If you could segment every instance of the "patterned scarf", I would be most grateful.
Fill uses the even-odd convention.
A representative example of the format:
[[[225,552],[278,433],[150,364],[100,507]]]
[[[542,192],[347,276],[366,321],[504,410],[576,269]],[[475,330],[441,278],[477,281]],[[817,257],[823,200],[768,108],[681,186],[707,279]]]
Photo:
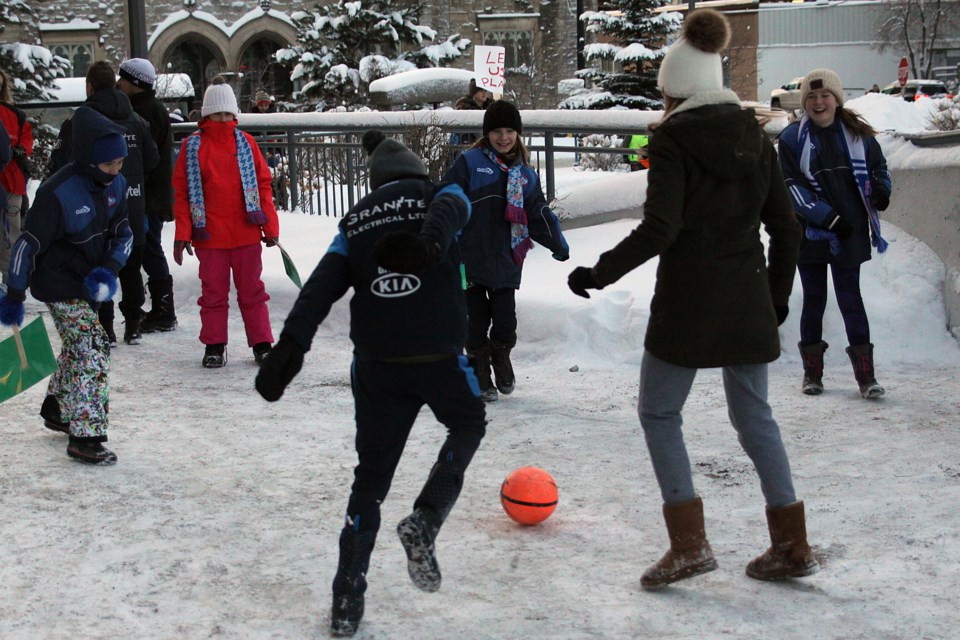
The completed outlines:
[[[199,158],[199,149],[203,132],[197,131],[187,138],[187,150],[186,167],[192,226],[192,240],[207,240],[211,237],[206,229],[206,216]],[[239,129],[234,129],[237,152],[237,158],[246,208],[247,218],[250,223],[258,226],[267,223],[267,218],[260,206],[259,188],[252,150],[247,140]]]
[[[513,259],[516,264],[522,266],[527,252],[533,247],[533,243],[529,236],[527,217],[523,201],[523,188],[525,181],[522,174],[523,163],[520,158],[510,167],[489,147],[483,147],[484,154],[502,170],[507,174],[507,207],[505,213],[505,219],[511,223],[511,250]]]
[[[838,121],[842,134],[845,148],[862,201],[867,211],[872,237],[872,243],[879,253],[884,253],[888,247],[888,243],[881,235],[879,214],[872,202],[872,185],[865,155],[865,146],[861,138],[854,137],[842,121]],[[810,171],[810,166],[813,152],[809,140],[811,122],[806,112],[801,118],[798,136],[801,151],[800,164],[801,171],[819,196],[824,197],[821,188]],[[829,242],[831,253],[837,255],[840,250],[840,243],[835,233],[807,225],[806,238],[813,240],[825,239]]]

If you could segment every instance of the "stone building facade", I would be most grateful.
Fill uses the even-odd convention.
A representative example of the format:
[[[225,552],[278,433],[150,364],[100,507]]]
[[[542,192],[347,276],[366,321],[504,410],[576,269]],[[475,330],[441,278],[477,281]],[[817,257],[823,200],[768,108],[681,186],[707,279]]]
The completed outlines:
[[[146,0],[145,7],[148,56],[160,72],[189,74],[200,97],[213,75],[224,75],[234,83],[243,108],[249,104],[255,92],[262,89],[280,99],[288,98],[294,89],[289,77],[290,69],[272,60],[272,53],[296,43],[296,30],[289,16],[298,11],[308,10],[311,6],[286,0]],[[576,69],[576,9],[589,9],[594,0],[565,0],[487,0],[480,9],[473,0],[451,0],[441,3],[425,3],[419,22],[436,30],[440,39],[456,33],[476,44],[501,45],[506,48],[507,67],[520,70],[507,76],[507,85],[523,108],[553,108],[558,103],[557,82],[573,76]],[[51,0],[31,3],[36,12],[35,21],[22,23],[19,34],[9,31],[5,34],[42,45],[74,62],[73,76],[82,77],[91,62],[105,59],[117,64],[129,55],[128,3],[116,0]],[[456,66],[472,69],[473,59],[469,51]]]

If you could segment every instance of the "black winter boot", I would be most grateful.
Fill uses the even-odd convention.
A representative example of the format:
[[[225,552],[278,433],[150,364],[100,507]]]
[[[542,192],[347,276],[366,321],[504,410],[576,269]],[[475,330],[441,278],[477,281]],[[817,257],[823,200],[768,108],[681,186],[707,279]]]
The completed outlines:
[[[512,393],[515,387],[515,378],[513,368],[510,359],[510,353],[515,343],[511,344],[502,344],[495,340],[490,339],[490,358],[497,389],[501,393],[505,395]]]
[[[226,344],[211,344],[205,346],[205,354],[202,361],[203,368],[220,368],[224,367],[227,361],[226,348]]]
[[[867,344],[847,347],[846,351],[851,361],[861,396],[866,399],[877,399],[885,394],[885,389],[876,382],[873,361],[873,344]]]
[[[828,347],[827,342],[821,341],[816,343],[808,345],[798,344],[804,367],[804,375],[802,385],[802,392],[807,395],[820,395],[823,391],[822,378],[824,366],[824,354]]]
[[[332,585],[333,597],[331,615],[331,634],[338,637],[353,636],[356,632],[364,613],[364,596],[367,586],[366,575],[377,535],[376,531],[357,532],[349,524],[342,529],[339,541],[340,553],[337,572]]]
[[[44,420],[44,425],[49,429],[64,433],[69,433],[69,421],[63,420],[59,403],[54,395],[47,395],[42,404],[40,411],[40,415]]]
[[[111,451],[104,447],[99,437],[89,438],[70,436],[68,446],[66,451],[67,455],[79,461],[87,464],[103,466],[114,465],[117,461],[117,456]]]
[[[148,287],[153,306],[141,323],[141,333],[168,332],[177,328],[177,320],[175,312],[173,292],[173,277],[157,281],[149,280]]]
[[[422,591],[435,592],[440,588],[442,576],[435,556],[435,539],[442,521],[438,516],[427,509],[417,509],[397,525],[397,532],[408,559],[408,573],[414,585]]]
[[[467,350],[467,354],[469,361],[475,372],[478,381],[481,394],[481,399],[486,403],[498,401],[498,392],[491,378],[491,345],[489,342],[480,348],[475,350]]]
[[[272,349],[272,345],[268,342],[262,342],[256,344],[252,347],[255,363],[259,366],[265,361]]]
[[[141,325],[141,318],[140,311],[138,310],[133,314],[124,318],[124,342],[128,345],[138,345],[142,342]]]
[[[107,335],[108,339],[108,343],[110,347],[117,347],[117,341],[116,334],[114,330],[114,305],[112,301],[106,301],[101,304],[98,311],[98,318],[100,323]]]

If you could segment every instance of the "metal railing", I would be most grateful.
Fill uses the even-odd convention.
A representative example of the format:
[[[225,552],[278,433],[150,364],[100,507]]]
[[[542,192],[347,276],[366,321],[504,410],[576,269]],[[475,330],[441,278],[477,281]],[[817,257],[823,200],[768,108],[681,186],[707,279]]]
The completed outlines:
[[[366,154],[361,145],[362,133],[368,129],[376,128],[401,140],[424,160],[432,180],[437,181],[466,147],[449,143],[451,133],[478,133],[475,127],[433,124],[411,127],[370,126],[324,130],[303,130],[301,126],[251,125],[241,123],[241,128],[256,139],[274,174],[274,198],[277,208],[315,215],[342,216],[369,191],[367,183]],[[636,152],[619,146],[584,146],[582,140],[591,133],[617,136],[625,140],[631,135],[645,130],[624,131],[622,127],[587,126],[579,127],[544,126],[533,128],[525,125],[523,139],[531,155],[531,163],[539,173],[548,201],[552,202],[557,194],[555,174],[558,163],[574,166],[584,153],[618,157]],[[174,124],[175,143],[178,149],[181,140],[197,129],[194,123]]]

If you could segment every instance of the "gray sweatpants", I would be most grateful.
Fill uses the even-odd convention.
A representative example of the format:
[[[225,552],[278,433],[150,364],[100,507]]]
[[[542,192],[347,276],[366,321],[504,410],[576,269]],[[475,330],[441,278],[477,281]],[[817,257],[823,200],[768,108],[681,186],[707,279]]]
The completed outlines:
[[[641,364],[638,413],[664,503],[677,503],[696,497],[690,463],[683,438],[681,412],[698,370],[670,364],[645,352]],[[767,364],[722,367],[722,374],[730,421],[737,432],[740,444],[752,461],[760,479],[762,492],[769,507],[780,507],[796,501],[789,462],[781,438],[780,431],[767,401],[768,385]]]

